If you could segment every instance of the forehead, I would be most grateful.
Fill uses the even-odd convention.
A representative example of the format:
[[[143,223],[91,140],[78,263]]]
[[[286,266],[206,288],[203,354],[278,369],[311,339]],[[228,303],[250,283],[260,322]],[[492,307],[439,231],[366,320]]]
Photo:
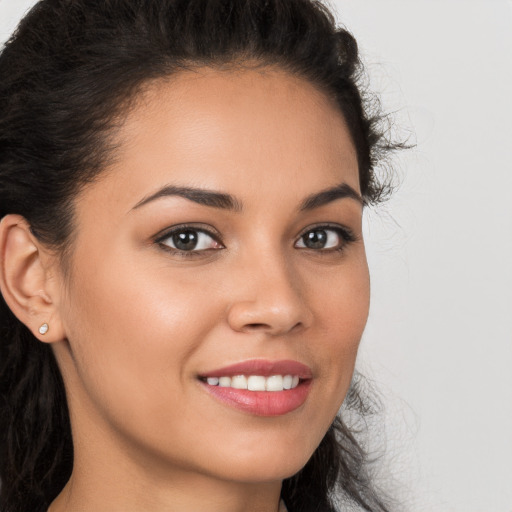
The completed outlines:
[[[118,143],[114,163],[104,175],[125,190],[123,197],[135,200],[141,195],[168,183],[227,190],[238,196],[270,194],[271,189],[292,189],[301,194],[345,182],[359,191],[359,185],[356,153],[343,117],[338,107],[329,97],[308,81],[276,68],[225,70],[201,68],[147,84],[136,100],[124,123],[115,135]]]

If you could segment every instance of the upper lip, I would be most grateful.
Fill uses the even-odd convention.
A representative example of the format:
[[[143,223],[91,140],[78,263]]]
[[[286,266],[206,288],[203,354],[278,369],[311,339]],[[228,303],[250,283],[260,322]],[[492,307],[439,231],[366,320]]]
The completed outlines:
[[[305,364],[292,360],[278,360],[274,361],[259,359],[254,359],[237,363],[203,373],[199,376],[203,378],[224,376],[247,375],[255,375],[267,377],[274,375],[296,375],[302,379],[312,379],[312,370]]]

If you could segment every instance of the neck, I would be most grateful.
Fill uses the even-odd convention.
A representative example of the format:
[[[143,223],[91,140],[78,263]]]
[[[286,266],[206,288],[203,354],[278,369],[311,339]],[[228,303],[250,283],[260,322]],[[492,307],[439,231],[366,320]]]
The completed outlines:
[[[155,512],[171,511],[176,512],[196,512],[201,509],[210,512],[278,512],[281,483],[242,484],[234,482],[222,482],[200,475],[176,475],[165,482],[151,479],[150,473],[136,477],[118,469],[115,473],[97,474],[91,469],[85,473],[76,469],[63,490],[51,505],[48,512],[68,512],[72,510],[80,510],[80,512],[97,512],[111,510],[123,510],[123,512],[137,512],[148,510]]]

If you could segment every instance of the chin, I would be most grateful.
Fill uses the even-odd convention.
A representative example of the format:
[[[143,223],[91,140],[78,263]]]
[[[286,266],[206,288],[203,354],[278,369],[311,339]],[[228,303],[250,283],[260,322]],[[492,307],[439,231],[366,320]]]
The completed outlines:
[[[230,459],[229,463],[220,470],[225,473],[224,477],[229,480],[250,483],[281,481],[290,477],[297,473],[304,467],[311,457],[316,447],[312,450],[304,451],[304,446],[297,445],[291,448],[285,449],[272,449],[271,444],[267,450],[260,450],[260,452],[252,455],[246,454]],[[228,463],[228,459],[224,459],[224,464]]]

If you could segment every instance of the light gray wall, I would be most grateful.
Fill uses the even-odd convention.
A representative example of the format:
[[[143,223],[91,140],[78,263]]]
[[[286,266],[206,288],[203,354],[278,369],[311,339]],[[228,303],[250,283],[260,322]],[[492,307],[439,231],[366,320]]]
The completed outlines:
[[[411,512],[512,512],[512,225],[511,112],[512,2],[503,0],[332,0],[342,22],[356,35],[369,70],[372,86],[381,93],[385,108],[397,111],[397,124],[418,146],[398,160],[402,185],[390,203],[375,212],[367,212],[366,233],[372,276],[372,309],[360,353],[359,368],[378,383],[386,404],[388,470]],[[0,0],[0,39],[5,39],[32,0]]]
[[[361,367],[379,383],[386,397],[390,464],[400,481],[407,483],[413,512],[512,512],[512,128],[512,2],[504,0],[457,1],[413,0],[336,0],[339,18],[357,37],[375,88],[381,91],[384,105],[390,110],[397,110],[397,123],[404,128],[413,127],[417,148],[401,159],[399,171],[403,185],[386,207],[369,216],[367,230],[373,289],[372,309],[360,356]]]

